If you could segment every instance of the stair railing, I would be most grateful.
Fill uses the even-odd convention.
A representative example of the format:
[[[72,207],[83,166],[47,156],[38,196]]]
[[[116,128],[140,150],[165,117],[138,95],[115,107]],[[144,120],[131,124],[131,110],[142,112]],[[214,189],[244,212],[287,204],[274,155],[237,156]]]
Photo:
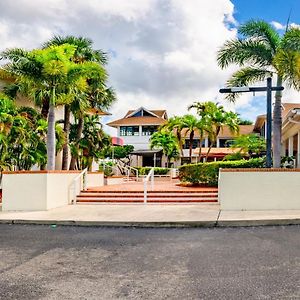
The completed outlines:
[[[82,172],[73,179],[69,187],[69,199],[71,194],[71,190],[73,191],[72,196],[71,203],[76,204],[77,197],[80,193],[82,190],[86,190],[87,188],[87,173],[88,169],[86,167]]]
[[[139,177],[139,170],[133,167],[129,166],[125,166],[121,165],[118,161],[117,163],[117,166],[122,169],[124,170],[127,175],[127,179],[129,182],[129,179],[131,171],[134,171],[135,173],[136,181],[138,181]]]
[[[147,204],[147,196],[148,190],[147,192],[148,187],[148,183],[150,180],[151,184],[151,189],[153,192],[154,188],[154,168],[155,170],[154,166],[153,169],[152,167],[148,174],[144,179],[144,204]]]

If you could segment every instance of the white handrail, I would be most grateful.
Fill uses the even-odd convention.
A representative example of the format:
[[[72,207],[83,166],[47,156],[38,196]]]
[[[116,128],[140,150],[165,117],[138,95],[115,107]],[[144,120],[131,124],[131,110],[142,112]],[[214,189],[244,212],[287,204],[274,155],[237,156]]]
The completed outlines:
[[[148,181],[151,180],[151,189],[153,192],[154,188],[154,168],[155,170],[154,166],[149,172],[146,178],[144,178],[144,204],[147,204],[147,191]]]
[[[124,167],[129,169],[129,171],[132,170],[136,172],[136,180],[138,183],[139,175],[139,170],[133,167],[129,166],[126,166]]]
[[[87,186],[86,177],[88,168],[85,168],[81,173],[74,178],[69,187],[69,196],[70,198],[71,190],[72,188],[73,190],[73,196],[71,200],[71,203],[76,204],[77,196],[78,195],[80,194],[81,190],[86,190],[87,188]],[[78,181],[79,183],[79,189],[78,186]]]

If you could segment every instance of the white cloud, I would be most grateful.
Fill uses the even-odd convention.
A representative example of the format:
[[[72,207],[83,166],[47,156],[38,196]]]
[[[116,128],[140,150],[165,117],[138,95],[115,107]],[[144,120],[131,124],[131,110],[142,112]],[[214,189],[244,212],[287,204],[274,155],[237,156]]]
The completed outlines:
[[[273,22],[269,22],[276,28],[274,29],[281,30],[282,30],[286,28],[286,26],[276,21],[271,21]]]
[[[190,0],[186,1],[178,0],[84,0],[15,0],[13,1],[0,1],[0,31],[1,49],[14,46],[31,48],[37,47],[54,34],[69,34],[86,36],[93,39],[95,48],[100,48],[110,53],[110,59],[108,67],[110,75],[110,83],[116,90],[119,101],[110,109],[113,115],[110,119],[121,117],[127,110],[143,106],[153,109],[168,109],[169,115],[186,113],[188,105],[195,101],[206,101],[211,100],[220,102],[230,108],[235,108],[223,100],[224,96],[218,93],[219,88],[223,86],[234,69],[221,70],[216,64],[216,52],[226,40],[236,37],[237,33],[235,27],[237,23],[234,17],[234,6],[230,0]],[[238,103],[241,107],[249,102],[249,97],[245,98]]]

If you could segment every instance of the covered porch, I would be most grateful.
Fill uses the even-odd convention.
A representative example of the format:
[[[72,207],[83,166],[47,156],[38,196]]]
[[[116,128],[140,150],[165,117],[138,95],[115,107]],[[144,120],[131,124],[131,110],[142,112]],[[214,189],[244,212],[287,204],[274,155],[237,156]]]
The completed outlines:
[[[131,159],[133,165],[139,167],[164,167],[163,163],[164,163],[162,150],[156,150],[144,149],[142,150],[136,150],[130,153]]]

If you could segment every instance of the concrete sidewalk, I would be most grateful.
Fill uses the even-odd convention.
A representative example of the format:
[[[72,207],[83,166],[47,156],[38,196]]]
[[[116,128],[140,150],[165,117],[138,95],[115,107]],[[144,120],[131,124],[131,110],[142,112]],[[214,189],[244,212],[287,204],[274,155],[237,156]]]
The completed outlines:
[[[10,223],[15,224],[19,223],[38,224],[51,224],[70,225],[93,226],[128,226],[151,227],[200,227],[233,226],[281,225],[300,224],[300,210],[284,211],[220,211],[220,206],[217,204],[175,205],[171,204],[150,204],[146,205],[140,204],[105,205],[72,205],[54,209],[47,211],[21,212],[0,212],[0,223]]]

